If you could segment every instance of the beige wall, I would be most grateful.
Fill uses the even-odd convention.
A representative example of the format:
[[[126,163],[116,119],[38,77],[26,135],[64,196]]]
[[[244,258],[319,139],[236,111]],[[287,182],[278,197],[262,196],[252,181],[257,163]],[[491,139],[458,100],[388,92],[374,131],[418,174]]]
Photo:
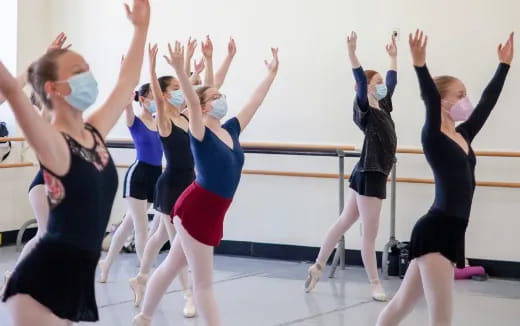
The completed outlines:
[[[388,65],[384,44],[393,28],[399,28],[402,34],[399,43],[399,82],[395,97],[395,118],[400,146],[420,147],[420,132],[424,118],[424,107],[420,99],[416,77],[411,65],[406,33],[417,27],[423,27],[430,36],[428,63],[433,74],[455,74],[465,82],[470,97],[475,104],[497,65],[496,46],[512,30],[520,30],[519,1],[505,0],[499,5],[491,1],[426,1],[401,0],[391,1],[355,1],[333,0],[318,1],[263,1],[205,0],[184,2],[152,0],[153,14],[149,40],[160,43],[161,52],[165,50],[165,43],[177,39],[186,40],[189,34],[200,39],[210,32],[216,45],[215,60],[217,65],[225,54],[225,43],[230,34],[236,38],[239,50],[223,90],[228,96],[231,114],[236,113],[265,73],[262,60],[269,55],[268,46],[280,46],[281,66],[279,76],[264,105],[242,139],[256,141],[287,141],[318,144],[339,143],[362,146],[362,135],[351,121],[351,107],[354,85],[345,51],[345,33],[355,28],[359,35],[359,57],[365,67],[384,71]],[[337,182],[333,180],[277,177],[245,176],[226,222],[225,239],[317,246],[337,214]],[[58,31],[67,31],[74,48],[86,57],[101,86],[100,102],[108,94],[117,76],[120,55],[127,47],[131,32],[120,2],[101,0],[56,0],[38,1],[20,1],[20,17],[30,18],[19,24],[19,67],[37,55]],[[504,260],[520,260],[520,243],[515,240],[520,226],[520,189],[477,188],[467,240],[468,256]],[[495,112],[474,143],[474,149],[519,150],[517,133],[520,112],[517,108],[516,91],[520,86],[520,68],[515,61]],[[0,171],[0,182],[11,185],[0,189],[0,203],[10,215],[0,221],[0,229],[14,229],[29,213],[26,201],[26,186],[35,171],[28,169]],[[399,240],[406,240],[416,219],[426,212],[433,199],[433,185],[398,184],[397,228]],[[332,159],[293,157],[270,157],[254,155],[247,158],[247,168],[329,172],[336,172],[336,161]],[[520,181],[519,159],[481,158],[477,168],[477,179],[489,181]],[[431,172],[422,156],[402,155],[399,159],[398,176],[430,178]],[[382,248],[388,233],[389,202],[385,202],[377,247]],[[356,225],[348,235],[349,248],[360,248],[360,228]],[[128,137],[126,128],[122,122],[112,132],[112,137]],[[122,155],[119,150],[114,156],[119,163],[132,161],[132,152]],[[113,214],[116,218],[122,215],[124,203],[118,198]],[[161,60],[159,74],[172,73]],[[38,3],[43,16],[30,3]],[[146,68],[142,75],[143,82],[148,80]],[[43,27],[34,29],[34,20]],[[347,172],[354,162],[349,161]]]

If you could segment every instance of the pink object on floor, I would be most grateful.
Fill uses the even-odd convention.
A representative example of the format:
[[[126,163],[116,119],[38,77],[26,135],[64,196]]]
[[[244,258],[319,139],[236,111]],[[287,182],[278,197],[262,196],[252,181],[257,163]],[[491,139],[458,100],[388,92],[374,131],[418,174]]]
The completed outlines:
[[[468,279],[472,277],[473,276],[480,275],[484,275],[485,271],[483,267],[481,266],[468,266],[466,267],[461,269],[457,268],[455,270],[455,279],[457,280]]]

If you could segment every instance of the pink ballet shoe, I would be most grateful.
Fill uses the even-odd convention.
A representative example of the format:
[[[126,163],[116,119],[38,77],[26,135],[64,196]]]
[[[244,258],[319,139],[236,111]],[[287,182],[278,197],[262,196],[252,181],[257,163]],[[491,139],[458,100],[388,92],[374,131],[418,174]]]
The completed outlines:
[[[98,278],[98,282],[101,283],[106,283],[108,278],[108,272],[106,269],[106,267],[105,260],[101,260],[98,262],[98,266],[100,270],[100,277]]]
[[[139,276],[129,279],[129,284],[134,294],[134,304],[137,308],[140,305],[144,297],[146,286],[147,280],[147,276],[145,275],[137,275]]]
[[[308,276],[305,282],[305,292],[309,293],[316,285],[319,280],[320,280],[322,272],[323,272],[323,267],[318,263],[316,263],[309,267],[308,272]]]
[[[372,280],[374,281],[370,281],[372,293],[372,296],[373,300],[380,302],[384,302],[388,301],[387,297],[380,281],[378,280]]]
[[[183,310],[183,314],[185,318],[192,318],[196,316],[196,309],[191,291],[186,291],[184,297],[185,301],[185,305]]]

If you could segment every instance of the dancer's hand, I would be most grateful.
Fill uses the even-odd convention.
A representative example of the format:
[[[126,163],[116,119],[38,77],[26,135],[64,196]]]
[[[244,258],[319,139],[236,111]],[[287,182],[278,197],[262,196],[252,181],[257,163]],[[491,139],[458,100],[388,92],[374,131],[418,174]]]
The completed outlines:
[[[234,57],[237,51],[235,40],[232,38],[230,38],[230,40],[228,44],[228,56],[230,57]]]
[[[413,64],[417,67],[423,67],[426,63],[426,51],[428,36],[424,34],[422,30],[416,29],[415,35],[409,34],[409,44],[413,59]]]
[[[156,67],[156,60],[158,52],[158,46],[159,45],[155,44],[152,46],[150,42],[148,45],[148,47],[149,63],[151,72],[152,71],[155,71]]]
[[[195,51],[197,47],[197,40],[195,39],[192,40],[191,37],[190,37],[187,43],[186,48],[186,59],[191,62],[191,58],[193,58]]]
[[[347,42],[349,56],[355,54],[357,47],[357,35],[353,30],[350,35],[347,36]]]
[[[201,58],[198,64],[196,60],[194,60],[194,74],[196,75],[200,75],[205,68],[205,63],[204,58]]]
[[[267,68],[270,73],[276,75],[278,71],[279,64],[278,53],[278,48],[271,48],[272,56],[273,56],[270,62],[268,60],[264,60],[264,62]]]
[[[213,52],[213,44],[208,34],[206,37],[206,41],[201,43],[202,51],[203,54],[205,58],[210,59],[208,58],[212,58]]]
[[[127,16],[131,23],[136,27],[143,27],[147,28],[149,24],[150,18],[150,7],[149,0],[134,0],[132,9],[131,10],[128,4],[124,4]]]
[[[514,32],[510,33],[510,34],[508,39],[504,45],[499,43],[497,52],[498,52],[499,61],[502,63],[511,64],[513,58],[514,52]]]
[[[394,36],[393,35],[391,41],[388,45],[387,43],[386,47],[385,47],[388,54],[391,58],[396,58],[397,56],[397,52],[396,37]]]
[[[66,42],[67,38],[66,34],[62,32],[58,34],[55,39],[48,47],[46,51],[47,53],[53,51],[53,50],[62,49],[66,50],[70,48],[72,44],[68,44],[68,45],[64,47],[64,43]]]
[[[172,47],[170,43],[168,44],[169,56],[169,57],[165,55],[164,57],[168,64],[173,67],[176,71],[177,72],[181,71],[183,69],[184,57],[184,48],[179,41],[176,41],[174,47]]]

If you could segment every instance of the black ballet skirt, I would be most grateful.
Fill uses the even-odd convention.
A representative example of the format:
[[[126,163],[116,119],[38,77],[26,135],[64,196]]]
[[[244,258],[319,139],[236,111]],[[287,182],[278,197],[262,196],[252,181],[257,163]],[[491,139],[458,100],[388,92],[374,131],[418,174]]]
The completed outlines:
[[[38,244],[19,264],[11,276],[6,286],[3,298],[4,302],[16,294],[27,294],[50,310],[58,317],[75,322],[84,321],[98,321],[99,319],[95,296],[95,271],[100,255],[100,251],[91,251],[77,248],[43,237]]]
[[[464,219],[459,217],[449,216],[438,210],[432,209],[429,212],[418,220],[413,229],[411,236],[409,256],[410,260],[417,258],[430,253],[439,253],[453,263],[456,263],[458,268],[463,268],[465,265],[465,234],[468,224],[468,219]]]

